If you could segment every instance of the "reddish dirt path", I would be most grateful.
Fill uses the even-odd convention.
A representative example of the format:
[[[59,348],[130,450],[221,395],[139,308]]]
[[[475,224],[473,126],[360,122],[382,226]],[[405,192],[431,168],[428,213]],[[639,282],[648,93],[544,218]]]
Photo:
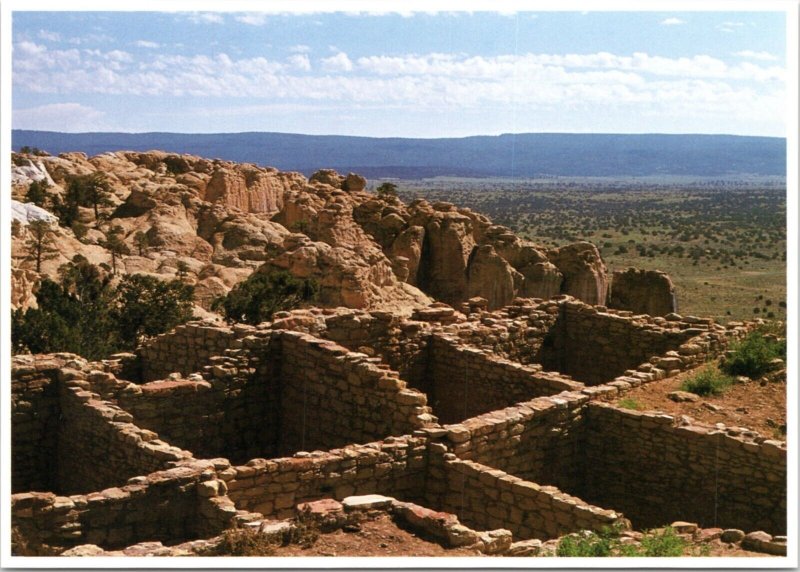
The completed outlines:
[[[615,401],[617,405],[621,399],[633,399],[642,411],[658,410],[671,415],[686,415],[698,421],[711,424],[722,423],[729,427],[744,427],[753,430],[770,439],[785,440],[785,434],[778,427],[786,425],[786,385],[782,382],[771,382],[763,385],[757,381],[733,384],[723,395],[701,397],[699,401],[677,403],[667,397],[668,393],[679,390],[683,380],[695,374],[700,368],[683,373],[673,378],[649,383],[634,389]],[[719,407],[719,411],[714,411],[709,405]]]
[[[361,530],[357,532],[345,532],[341,530],[321,535],[311,548],[305,549],[295,544],[279,548],[275,551],[274,556],[389,556],[393,557],[406,556],[482,556],[477,550],[467,548],[447,549],[436,543],[424,539],[397,526],[388,516],[384,515],[374,520],[361,523]]]

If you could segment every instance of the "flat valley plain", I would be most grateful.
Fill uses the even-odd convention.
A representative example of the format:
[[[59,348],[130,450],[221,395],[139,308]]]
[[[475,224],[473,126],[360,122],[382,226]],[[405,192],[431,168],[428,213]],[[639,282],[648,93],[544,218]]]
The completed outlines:
[[[631,267],[663,271],[669,274],[675,284],[679,314],[712,317],[721,322],[759,318],[786,320],[786,180],[778,177],[730,178],[694,180],[682,177],[610,178],[473,179],[438,177],[418,180],[393,180],[403,201],[421,198],[451,202],[486,214],[494,221],[545,247],[554,247],[581,240],[593,242],[598,246],[610,272]]]

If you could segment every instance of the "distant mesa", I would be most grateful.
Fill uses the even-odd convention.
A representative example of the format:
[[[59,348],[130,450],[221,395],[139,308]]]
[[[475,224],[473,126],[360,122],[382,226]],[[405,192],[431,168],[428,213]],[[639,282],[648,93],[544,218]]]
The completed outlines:
[[[156,133],[65,133],[42,131],[12,130],[12,144],[15,151],[25,146],[43,149],[53,155],[80,150],[90,156],[121,150],[146,151],[155,149],[274,167],[284,171],[297,171],[309,176],[322,168],[332,168],[341,173],[354,172],[370,178],[391,177],[409,179],[443,176],[470,177],[524,177],[547,176],[576,177],[678,176],[719,177],[737,175],[785,176],[786,139],[781,138],[722,135],[648,134],[578,134],[534,133],[431,139],[324,136],[262,132],[203,134]]]

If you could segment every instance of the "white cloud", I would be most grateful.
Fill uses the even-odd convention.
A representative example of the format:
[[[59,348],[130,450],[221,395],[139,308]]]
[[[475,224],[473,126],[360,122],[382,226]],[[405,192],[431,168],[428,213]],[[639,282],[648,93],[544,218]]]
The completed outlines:
[[[31,56],[36,56],[43,53],[47,50],[45,46],[37,44],[33,42],[27,41],[22,41],[15,44],[14,47],[15,51],[17,51],[21,54]]]
[[[72,37],[67,40],[69,44],[76,45],[94,44],[101,43],[106,43],[110,42],[114,40],[114,38],[108,35],[104,34],[90,34],[80,37]]]
[[[109,128],[105,120],[106,113],[78,103],[57,103],[38,106],[31,108],[13,110],[13,128],[18,129],[44,130],[53,129],[56,125],[58,130],[68,132],[105,130]]]
[[[292,66],[300,70],[307,71],[311,71],[311,64],[308,55],[304,54],[295,54],[286,59]]]
[[[746,25],[741,22],[727,21],[715,26],[719,31],[727,33],[734,33]]]
[[[350,71],[353,69],[353,64],[345,52],[338,52],[336,55],[328,58],[323,58],[321,62],[324,70],[329,72]]]
[[[138,40],[133,44],[138,47],[150,49],[155,49],[160,47],[160,44],[156,42],[144,40]]]
[[[686,23],[685,21],[675,17],[671,17],[665,19],[660,22],[661,25],[668,26],[682,25]]]
[[[297,44],[299,45],[291,46],[289,49],[290,52],[295,53],[310,53],[312,50],[310,46],[302,44]]]
[[[770,53],[763,51],[742,50],[744,51],[735,52],[734,55],[742,58],[763,61],[774,61],[778,60],[778,57]]]
[[[263,26],[267,21],[267,17],[265,13],[253,12],[249,13],[238,14],[233,18],[237,21],[248,25],[259,26]]]
[[[212,12],[194,12],[186,16],[191,23],[198,24],[224,24],[224,19],[221,14]]]
[[[120,50],[78,49],[57,50],[25,40],[13,44],[13,83],[23,93],[67,94],[71,99],[82,94],[218,98],[231,101],[250,97],[267,106],[330,106],[382,109],[437,109],[464,110],[492,107],[524,106],[533,112],[544,108],[595,109],[627,109],[627,114],[660,112],[691,117],[691,113],[750,118],[766,113],[781,116],[786,69],[754,60],[730,64],[707,55],[671,58],[641,52],[627,55],[604,52],[584,54],[509,54],[494,56],[436,53],[397,56],[373,55],[352,60],[344,51],[320,60],[322,73],[314,73],[308,54],[298,51],[279,61],[260,57],[243,58],[221,53],[214,55],[184,55],[141,52],[134,55]],[[74,106],[42,110],[49,114],[85,111],[94,122],[103,118]],[[29,124],[34,121],[32,110],[22,110],[14,115]]]
[[[61,41],[61,35],[58,33],[45,30],[39,30],[37,37],[40,39],[53,42],[57,42]]]

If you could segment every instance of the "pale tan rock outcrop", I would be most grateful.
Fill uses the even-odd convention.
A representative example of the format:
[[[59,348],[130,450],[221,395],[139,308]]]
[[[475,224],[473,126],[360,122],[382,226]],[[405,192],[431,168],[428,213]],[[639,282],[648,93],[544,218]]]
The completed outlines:
[[[346,179],[347,178],[341,175],[333,169],[321,169],[312,174],[309,179],[309,183],[318,182],[340,190]]]
[[[648,314],[652,316],[663,316],[677,311],[674,285],[668,275],[664,272],[629,268],[623,271],[615,271],[612,276],[608,301],[608,307],[631,311],[638,314]]]
[[[393,256],[406,258],[407,262],[406,266],[408,271],[406,282],[411,285],[417,286],[419,277],[419,269],[422,256],[423,246],[425,234],[425,229],[421,226],[409,226],[399,234],[392,244],[390,251]]]
[[[365,257],[350,249],[332,246],[322,242],[316,242],[301,233],[287,236],[280,248],[274,248],[274,254],[268,262],[259,268],[258,272],[270,272],[276,270],[285,270],[298,278],[315,280],[320,288],[317,305],[375,309],[405,308],[408,315],[414,308],[426,306],[433,301],[420,291],[397,280],[389,262],[381,252],[377,251]]]
[[[420,271],[418,277],[420,287],[435,298],[451,304],[456,304],[469,297],[467,293],[467,272],[470,255],[476,245],[472,232],[472,219],[460,213],[449,203],[438,203],[431,205],[425,203],[425,208],[414,212],[411,219],[412,224],[423,227],[425,231],[425,241]]]
[[[608,284],[607,269],[596,246],[587,242],[578,242],[552,250],[548,253],[549,257],[564,277],[562,288],[562,293],[570,295],[590,304],[604,304],[607,298]]]
[[[367,183],[366,179],[362,176],[352,172],[347,175],[343,184],[342,188],[348,192],[354,193],[363,191],[365,188]]]
[[[360,308],[397,307],[404,311],[434,299],[458,305],[473,297],[485,298],[490,309],[506,305],[517,297],[549,298],[564,292],[590,303],[605,303],[608,278],[602,260],[593,244],[581,243],[547,251],[474,211],[445,202],[430,203],[420,199],[405,204],[397,197],[366,192],[366,179],[356,174],[342,175],[331,169],[320,170],[309,177],[246,164],[155,151],[106,153],[90,158],[80,152],[30,159],[37,163],[16,178],[50,177],[54,184],[52,192],[59,195],[70,176],[104,172],[113,190],[112,206],[101,207],[101,221],[96,221],[92,208],[80,208],[79,220],[90,228],[79,242],[70,229],[58,228],[58,256],[42,265],[44,274],[56,278],[58,267],[79,253],[95,264],[111,264],[111,253],[103,247],[110,227],[119,226],[131,254],[117,257],[118,272],[146,273],[165,278],[175,277],[179,260],[184,262],[197,289],[199,306],[207,310],[213,300],[243,280],[256,269],[285,268],[302,277],[313,277],[323,283],[323,305],[342,304]],[[23,236],[15,241],[14,268],[29,269]],[[148,245],[137,245],[138,233],[145,233]],[[13,192],[24,193],[22,183]]]
[[[252,213],[265,213],[270,215],[278,212],[283,208],[284,195],[292,186],[301,183],[299,174],[281,173],[273,169],[267,170],[248,165],[232,167],[221,167],[214,171],[201,197],[207,202],[222,202],[225,206]]]
[[[487,244],[476,247],[470,261],[468,269],[468,279],[467,296],[471,298],[476,297],[486,298],[490,310],[507,305],[517,295],[525,278],[511,266],[505,259],[498,255],[493,246]]]
[[[11,268],[11,310],[19,309],[24,310],[37,307],[35,292],[39,277],[35,271],[22,268]]]

